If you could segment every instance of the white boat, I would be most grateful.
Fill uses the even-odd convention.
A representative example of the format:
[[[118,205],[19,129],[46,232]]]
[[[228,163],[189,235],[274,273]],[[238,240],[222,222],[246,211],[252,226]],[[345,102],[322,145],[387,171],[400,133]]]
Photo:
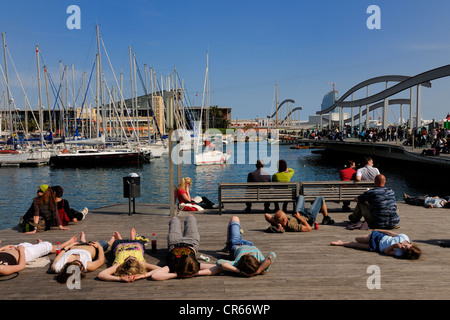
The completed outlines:
[[[231,153],[223,153],[222,151],[216,150],[211,150],[209,151],[205,151],[201,153],[197,154],[195,154],[195,164],[198,165],[215,165],[219,164],[220,165],[225,164],[227,160],[231,157]]]
[[[167,153],[168,151],[168,147],[162,144],[149,144],[147,145],[142,145],[138,148],[140,151],[147,152],[151,153],[151,158],[161,158],[163,154]]]
[[[0,150],[0,165],[17,164],[29,162],[48,162],[52,155],[56,154],[56,152],[49,149],[41,148],[27,148],[29,149],[17,150]]]
[[[231,149],[228,153],[224,153],[221,149],[222,145],[218,146],[218,148],[214,145],[215,139],[218,138],[218,143],[223,144],[223,139],[221,134],[210,134],[204,137],[206,146],[203,150],[202,146],[201,135],[197,133],[196,140],[194,150],[194,161],[196,165],[211,165],[224,164],[231,156]],[[203,99],[202,104],[203,109],[205,105],[209,105],[207,95],[208,97],[208,91],[207,86],[208,82],[209,62],[209,52],[207,55],[207,64],[205,76],[204,91]],[[202,120],[200,118],[199,124],[198,133],[202,132],[201,127]],[[203,111],[201,117],[202,119]]]

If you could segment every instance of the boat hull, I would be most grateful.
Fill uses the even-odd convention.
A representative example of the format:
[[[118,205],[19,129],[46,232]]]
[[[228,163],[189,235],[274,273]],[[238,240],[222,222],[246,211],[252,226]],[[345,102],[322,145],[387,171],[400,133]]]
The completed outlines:
[[[124,165],[147,163],[150,162],[150,156],[139,152],[133,152],[131,153],[111,153],[79,154],[59,154],[59,155],[50,157],[50,165],[54,166],[63,167],[96,166]]]
[[[195,155],[195,164],[198,165],[217,165],[225,164],[228,159],[230,158],[231,154],[221,153],[223,152],[217,151],[209,151],[211,152],[206,152],[198,154]]]

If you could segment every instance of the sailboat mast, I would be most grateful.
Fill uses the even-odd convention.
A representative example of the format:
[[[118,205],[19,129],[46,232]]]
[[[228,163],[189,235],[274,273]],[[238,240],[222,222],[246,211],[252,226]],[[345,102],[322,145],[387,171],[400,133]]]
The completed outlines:
[[[276,116],[276,128],[278,131],[278,108],[277,93],[277,82],[276,84],[275,99]]]
[[[3,32],[2,31],[3,48],[4,56],[5,72],[6,88],[7,94],[7,98],[9,110],[10,133],[11,139],[13,139],[13,128],[12,117],[11,100],[9,88],[9,84],[8,69],[7,64],[6,51],[5,36]]]
[[[99,28],[97,24],[96,26],[97,40],[97,46],[98,48],[96,60],[97,64],[97,74],[96,95],[96,109],[97,107],[96,116],[97,133],[97,137],[101,137],[100,128],[100,96],[101,76],[101,64],[100,49]]]
[[[41,146],[45,145],[44,144],[43,129],[43,122],[42,105],[41,86],[40,72],[39,55],[39,47],[40,46],[36,45],[36,50],[37,66],[38,86],[38,93],[39,100],[38,104],[39,116],[39,126],[41,141]]]
[[[44,69],[45,80],[46,90],[47,102],[48,106],[49,124],[49,128],[52,133],[53,133],[53,129],[51,113],[50,100],[49,96],[48,79],[47,66],[44,65],[43,67]]]

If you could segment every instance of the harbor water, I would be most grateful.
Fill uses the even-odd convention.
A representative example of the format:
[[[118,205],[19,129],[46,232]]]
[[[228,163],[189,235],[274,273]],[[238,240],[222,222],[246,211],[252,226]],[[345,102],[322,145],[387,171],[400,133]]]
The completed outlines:
[[[128,203],[128,199],[123,197],[123,178],[131,173],[139,174],[141,181],[140,197],[135,199],[137,203],[169,203],[169,156],[164,154],[161,158],[153,159],[150,163],[138,166],[90,168],[54,168],[49,166],[37,167],[0,167],[0,229],[10,228],[16,226],[21,216],[27,211],[40,184],[59,185],[64,188],[63,198],[69,201],[71,207],[79,211],[86,207],[93,209],[117,203]],[[182,177],[190,176],[193,180],[191,196],[201,195],[217,202],[217,184],[223,182],[246,182],[248,172],[255,170],[255,164],[261,144],[256,142],[245,142],[245,158],[237,159],[238,154],[235,143],[227,146],[236,153],[232,156],[233,164],[198,166],[191,164],[181,164],[174,169],[180,168]],[[289,167],[294,169],[295,173],[291,181],[306,181],[339,180],[339,171],[345,165],[345,157],[328,156],[315,153],[313,149],[290,149],[290,145],[279,145],[277,158],[286,160]],[[374,158],[375,165],[387,178],[387,186],[393,188],[400,202],[403,193],[415,195],[447,195],[439,176],[419,170],[415,170],[401,163],[397,163]],[[276,163],[267,166],[267,171],[272,174],[276,172]],[[352,159],[359,165],[363,164],[362,157]],[[270,145],[267,150],[269,155],[271,149]]]

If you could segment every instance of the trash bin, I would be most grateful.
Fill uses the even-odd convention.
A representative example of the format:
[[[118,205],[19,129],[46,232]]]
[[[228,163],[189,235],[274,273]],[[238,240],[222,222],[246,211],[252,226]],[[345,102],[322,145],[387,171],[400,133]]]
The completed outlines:
[[[136,173],[132,173],[127,176],[128,177],[123,177],[123,194],[124,198],[128,198],[129,200],[129,215],[136,213],[135,208],[135,198],[140,197],[140,178]],[[130,206],[132,202],[133,206]]]
[[[123,177],[123,194],[124,198],[135,198],[140,197],[140,177],[136,174],[130,174],[129,176],[125,177]]]

